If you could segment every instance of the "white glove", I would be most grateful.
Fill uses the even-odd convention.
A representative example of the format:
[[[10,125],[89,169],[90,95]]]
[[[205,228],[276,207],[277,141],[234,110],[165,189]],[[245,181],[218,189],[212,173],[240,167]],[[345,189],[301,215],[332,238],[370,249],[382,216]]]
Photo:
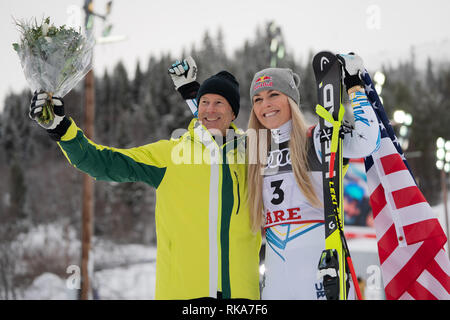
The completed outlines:
[[[362,85],[361,75],[365,69],[364,66],[363,61],[361,57],[352,53],[347,54],[338,54],[337,57],[343,66],[344,70],[344,83],[347,89],[348,90],[354,86],[358,85]]]
[[[31,101],[29,112],[29,117],[34,120],[42,127],[48,130],[53,130],[61,123],[65,116],[64,109],[64,103],[62,99],[63,98],[55,97],[50,98],[48,93],[42,91],[40,92],[35,92]],[[49,101],[53,106],[54,118],[47,123],[42,122],[40,118],[44,110],[44,105]]]
[[[185,85],[193,82],[196,80],[197,72],[197,67],[195,62],[193,58],[189,56],[181,62],[177,60],[168,70],[168,71],[175,86],[176,90]]]
[[[350,54],[338,54],[338,59],[339,57],[342,59],[339,59],[342,63],[345,69],[351,76],[354,75],[358,75],[364,71],[364,66],[363,61],[361,57],[352,53],[348,53]]]

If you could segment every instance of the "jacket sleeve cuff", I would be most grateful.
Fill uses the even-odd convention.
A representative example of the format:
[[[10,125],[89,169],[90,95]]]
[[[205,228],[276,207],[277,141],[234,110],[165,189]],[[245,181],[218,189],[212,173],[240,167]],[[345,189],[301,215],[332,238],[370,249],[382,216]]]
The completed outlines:
[[[77,134],[78,128],[72,118],[70,118],[70,121],[71,123],[64,135],[61,136],[61,141],[67,141],[71,140],[75,138]]]
[[[346,71],[346,74],[344,78],[344,83],[347,91],[351,88],[355,86],[359,86],[364,87],[363,81],[360,79],[358,75],[349,75]]]
[[[200,85],[197,81],[193,81],[193,82],[188,83],[178,88],[178,91],[181,95],[184,100],[193,99],[195,99],[197,95]]]
[[[66,117],[64,117],[62,121],[57,125],[55,129],[48,129],[46,130],[52,140],[59,141],[60,141],[62,136],[66,133],[68,128],[71,124],[71,121]]]

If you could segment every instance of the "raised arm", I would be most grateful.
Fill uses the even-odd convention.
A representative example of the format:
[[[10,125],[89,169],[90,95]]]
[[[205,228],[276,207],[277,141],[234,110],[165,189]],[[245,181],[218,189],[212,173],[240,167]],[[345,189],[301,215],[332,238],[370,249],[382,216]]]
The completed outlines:
[[[360,158],[368,156],[378,148],[380,143],[380,132],[376,115],[365,93],[360,76],[361,72],[365,70],[362,59],[358,55],[352,54],[339,54],[338,57],[342,64],[344,69],[344,83],[351,103],[351,107],[353,114],[353,128],[344,134],[343,147],[343,156],[346,158]]]
[[[193,58],[189,56],[181,62],[177,60],[176,62],[169,67],[168,71],[174,84],[175,88],[181,95],[184,100],[185,100],[194,116],[194,117],[198,117],[198,108],[197,104],[196,97],[200,84],[196,81],[197,71],[197,66]]]
[[[158,187],[164,176],[167,167],[170,162],[171,146],[170,141],[162,140],[155,143],[139,147],[127,149],[121,149],[103,146],[96,144],[85,137],[81,129],[78,128],[73,120],[66,117],[64,111],[64,104],[62,99],[55,97],[49,98],[48,94],[40,92],[34,95],[30,108],[30,117],[34,120],[42,127],[46,129],[52,139],[57,141],[64,154],[73,166],[98,180],[114,181],[119,182],[127,182],[142,181],[156,188]],[[40,123],[39,116],[43,105],[48,102],[52,103],[54,107],[55,118],[48,123]]]
[[[342,64],[344,69],[344,83],[351,103],[351,107],[353,114],[353,124],[345,123],[345,132],[343,142],[343,157],[346,159],[367,157],[379,147],[381,141],[380,132],[376,115],[368,100],[362,85],[362,81],[359,74],[364,70],[363,61],[359,56],[352,54],[345,55],[341,53],[338,57]],[[314,144],[318,158],[321,159],[320,152],[320,140],[319,125],[314,128]]]

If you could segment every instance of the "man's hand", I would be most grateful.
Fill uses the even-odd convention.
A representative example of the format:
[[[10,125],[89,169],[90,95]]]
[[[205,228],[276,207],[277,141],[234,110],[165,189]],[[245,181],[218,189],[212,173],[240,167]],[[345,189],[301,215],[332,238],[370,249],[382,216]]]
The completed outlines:
[[[176,90],[185,85],[190,83],[195,82],[197,74],[197,67],[195,62],[193,58],[189,56],[181,62],[177,60],[168,70],[174,84]]]
[[[51,99],[48,93],[42,91],[40,92],[35,92],[31,101],[29,113],[29,117],[34,120],[42,127],[46,129],[55,129],[60,123],[65,116],[64,111],[64,103],[62,98],[56,97],[52,97]],[[41,122],[40,118],[44,110],[44,105],[50,102],[53,106],[54,115],[55,115],[53,120],[51,120],[47,123]]]
[[[42,127],[47,130],[50,136],[53,140],[59,141],[63,135],[64,135],[71,123],[71,121],[66,118],[64,108],[64,103],[62,98],[56,97],[50,97],[49,94],[43,91],[35,92],[31,101],[29,112],[29,117],[34,120]],[[41,122],[40,117],[42,114],[46,103],[51,103],[53,106],[54,118],[47,123]]]
[[[361,57],[352,53],[347,54],[338,54],[337,57],[343,66],[344,72],[344,83],[346,87],[347,91],[356,86],[362,86],[362,81],[360,77],[361,74],[364,70],[364,66],[363,61]]]

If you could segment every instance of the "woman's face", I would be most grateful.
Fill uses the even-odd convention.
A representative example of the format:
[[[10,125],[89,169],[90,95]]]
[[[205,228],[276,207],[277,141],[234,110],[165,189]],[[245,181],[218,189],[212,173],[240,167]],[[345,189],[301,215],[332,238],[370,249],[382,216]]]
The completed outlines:
[[[291,119],[291,111],[287,95],[275,90],[265,90],[260,92],[253,97],[253,109],[257,118],[262,125],[268,129],[274,129],[278,128],[289,120]]]

